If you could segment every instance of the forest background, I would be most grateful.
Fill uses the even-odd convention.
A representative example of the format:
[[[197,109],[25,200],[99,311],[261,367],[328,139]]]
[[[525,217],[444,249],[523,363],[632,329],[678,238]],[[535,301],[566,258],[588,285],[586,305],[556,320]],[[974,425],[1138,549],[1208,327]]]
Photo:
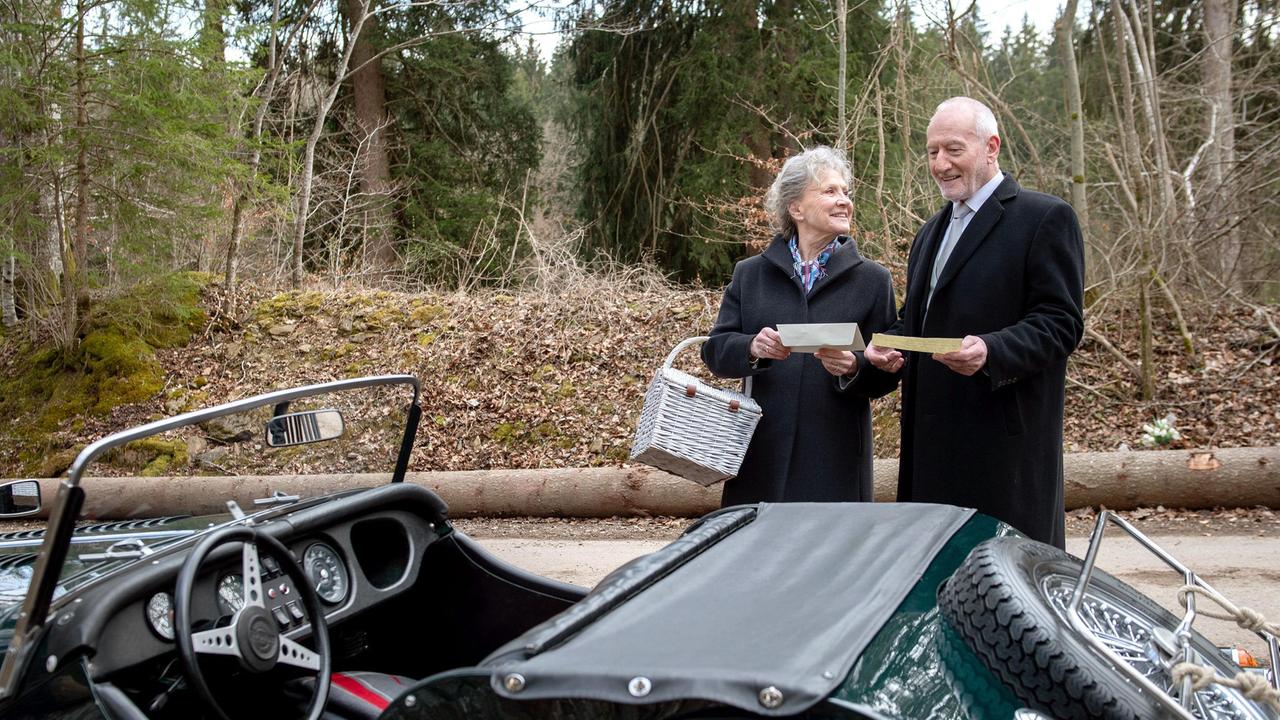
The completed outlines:
[[[1068,450],[1280,443],[1280,399],[1274,361],[1280,350],[1280,0],[1068,0],[1050,37],[1029,25],[993,34],[973,3],[941,0],[581,0],[551,5],[480,0],[3,0],[0,18],[0,475],[57,474],[81,442],[119,424],[283,385],[369,372],[408,371],[423,377],[434,416],[418,466],[424,469],[604,464],[622,462],[647,379],[677,339],[707,331],[734,262],[760,249],[770,236],[759,199],[784,157],[818,143],[847,149],[854,166],[855,237],[863,253],[892,269],[900,291],[910,239],[941,203],[922,156],[925,125],[939,100],[964,93],[989,103],[1002,126],[1002,165],[1024,185],[1070,199],[1083,223],[1087,250],[1086,337],[1068,376]],[[548,62],[521,28],[522,18],[551,16],[563,38]],[[894,398],[876,404],[879,455],[895,454]]]

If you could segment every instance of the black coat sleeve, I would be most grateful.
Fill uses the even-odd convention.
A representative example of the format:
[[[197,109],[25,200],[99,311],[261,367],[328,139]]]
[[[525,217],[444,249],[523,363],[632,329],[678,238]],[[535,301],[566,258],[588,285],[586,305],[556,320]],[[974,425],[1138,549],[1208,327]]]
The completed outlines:
[[[1025,261],[1025,300],[1022,318],[1015,324],[981,336],[989,349],[986,367],[994,388],[1009,385],[1048,366],[1052,362],[1067,357],[1080,342],[1083,332],[1083,298],[1084,264],[1083,241],[1076,215],[1068,204],[1060,201],[1052,204],[1041,220],[1033,236]]]
[[[875,301],[870,312],[865,316],[859,326],[859,330],[865,342],[869,342],[873,334],[887,331],[892,327],[896,327],[897,311],[891,276],[886,269],[879,268],[875,276]],[[880,370],[869,363],[862,352],[857,352],[858,369],[851,382],[837,384],[838,389],[868,398],[878,398],[887,394],[897,387],[901,373],[888,373]]]
[[[730,283],[724,293],[716,321],[710,333],[710,339],[701,347],[701,356],[710,371],[719,378],[742,378],[765,370],[772,364],[772,360],[760,359],[753,370],[750,361],[750,344],[756,333],[744,331],[742,320],[742,304],[747,272],[744,268],[744,263],[740,262],[736,266]]]

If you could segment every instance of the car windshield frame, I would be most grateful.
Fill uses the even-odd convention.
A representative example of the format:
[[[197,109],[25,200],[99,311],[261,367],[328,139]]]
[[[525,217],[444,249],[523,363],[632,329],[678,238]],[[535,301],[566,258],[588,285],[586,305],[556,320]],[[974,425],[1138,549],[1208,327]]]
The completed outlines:
[[[159,420],[106,436],[85,447],[76,457],[58,487],[57,495],[51,507],[47,528],[26,594],[13,631],[12,638],[0,664],[0,699],[11,697],[49,617],[60,575],[75,529],[75,523],[83,504],[84,492],[81,483],[85,471],[95,458],[114,448],[164,432],[265,406],[288,402],[328,393],[384,386],[409,385],[413,390],[412,402],[407,411],[403,436],[390,482],[396,483],[404,480],[421,413],[419,380],[412,375],[399,374],[351,378],[274,391]]]

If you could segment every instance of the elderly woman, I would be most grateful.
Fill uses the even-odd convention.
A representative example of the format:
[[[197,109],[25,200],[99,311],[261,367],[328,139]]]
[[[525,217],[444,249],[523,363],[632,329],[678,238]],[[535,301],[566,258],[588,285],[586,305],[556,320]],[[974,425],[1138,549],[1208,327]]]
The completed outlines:
[[[850,167],[841,153],[819,146],[788,159],[764,199],[778,233],[763,253],[739,262],[725,291],[715,325],[702,349],[702,359],[715,375],[728,378],[753,377],[752,395],[764,410],[738,476],[725,483],[721,505],[770,501],[872,501],[872,431],[869,399],[890,393],[898,379],[883,372],[860,372],[866,365],[860,353],[825,349],[812,353],[794,353],[781,343],[777,324],[856,322],[864,339],[891,326],[897,316],[890,275],[884,267],[862,257],[849,233],[852,207],[848,194]]]

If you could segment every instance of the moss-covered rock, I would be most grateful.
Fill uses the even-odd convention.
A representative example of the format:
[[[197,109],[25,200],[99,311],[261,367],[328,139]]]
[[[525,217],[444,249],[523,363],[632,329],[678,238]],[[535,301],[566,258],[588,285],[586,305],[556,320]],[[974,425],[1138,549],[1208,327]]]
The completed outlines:
[[[184,440],[158,437],[151,437],[135,441],[109,451],[102,456],[101,461],[117,469],[147,477],[158,477],[181,472],[189,465],[188,446]]]
[[[28,475],[49,476],[61,473],[69,461],[65,456],[69,442],[60,434],[82,430],[85,416],[103,416],[117,406],[145,401],[163,390],[165,373],[155,356],[155,349],[184,346],[208,321],[201,304],[201,293],[213,276],[196,273],[179,273],[152,279],[111,296],[98,298],[86,314],[85,332],[70,351],[30,345],[18,348],[10,365],[11,374],[0,383],[0,415],[11,419],[6,439]]]
[[[35,461],[33,477],[58,477],[67,471],[78,454],[77,450],[70,448],[51,452]]]
[[[525,423],[521,421],[500,423],[495,429],[492,434],[492,439],[498,443],[510,447],[516,445],[527,437],[528,432]]]
[[[436,304],[426,304],[414,303],[409,314],[409,320],[416,327],[421,327],[429,324],[447,315],[447,311],[444,306]]]
[[[368,326],[375,329],[384,330],[404,326],[409,317],[401,307],[389,303],[374,307],[364,318]]]
[[[289,320],[313,315],[326,306],[326,295],[317,291],[290,291],[277,294],[257,304],[253,311],[254,318],[260,325],[269,326]]]
[[[154,349],[182,347],[188,344],[193,334],[202,330],[208,319],[201,303],[202,292],[216,279],[211,273],[182,272],[163,276],[143,282],[123,292],[101,300],[92,312],[91,329],[114,329],[122,335],[138,338]]]

